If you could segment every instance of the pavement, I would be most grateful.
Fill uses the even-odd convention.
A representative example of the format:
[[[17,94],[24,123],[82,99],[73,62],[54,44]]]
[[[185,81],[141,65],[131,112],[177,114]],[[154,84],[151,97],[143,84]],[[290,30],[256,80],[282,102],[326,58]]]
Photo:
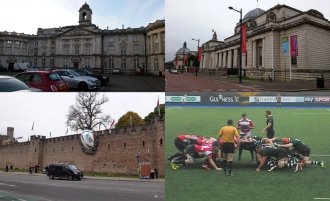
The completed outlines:
[[[165,183],[165,179],[164,178],[152,179],[142,179],[134,177],[113,177],[95,176],[84,176],[84,179],[91,180],[103,180],[120,181],[124,181],[141,182],[150,182],[161,183]],[[30,173],[26,172],[7,172],[7,174],[23,175],[27,175]],[[46,175],[42,173],[35,173],[30,176],[33,176],[46,177]]]
[[[243,89],[242,91],[272,91],[289,92],[312,91],[330,91],[330,80],[325,79],[324,88],[317,88],[316,79],[307,81],[298,80],[290,81],[264,81],[249,79],[243,79],[241,84],[237,77],[230,77],[211,74],[211,75],[207,72],[199,72],[197,78],[195,73],[179,73],[180,76],[190,79],[194,78],[203,79],[215,82],[219,82],[219,86],[220,84],[225,89],[224,83],[232,88],[228,91],[235,91]],[[171,89],[167,89],[168,91],[172,91]],[[229,90],[224,89],[225,92]]]

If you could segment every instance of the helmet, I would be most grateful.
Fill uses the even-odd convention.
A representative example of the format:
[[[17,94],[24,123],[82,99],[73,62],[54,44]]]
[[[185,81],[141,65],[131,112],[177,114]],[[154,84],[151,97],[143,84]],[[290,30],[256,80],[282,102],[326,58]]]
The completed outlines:
[[[290,142],[290,138],[282,138],[282,142],[285,144],[291,143]]]

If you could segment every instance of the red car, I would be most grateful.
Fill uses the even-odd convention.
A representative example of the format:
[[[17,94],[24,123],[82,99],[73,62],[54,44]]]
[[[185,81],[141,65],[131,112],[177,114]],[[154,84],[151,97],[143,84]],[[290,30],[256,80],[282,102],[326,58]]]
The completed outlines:
[[[15,75],[15,77],[25,83],[29,86],[31,87],[40,89],[46,92],[64,92],[69,91],[69,87],[67,84],[57,73],[49,71],[30,71],[21,73]]]

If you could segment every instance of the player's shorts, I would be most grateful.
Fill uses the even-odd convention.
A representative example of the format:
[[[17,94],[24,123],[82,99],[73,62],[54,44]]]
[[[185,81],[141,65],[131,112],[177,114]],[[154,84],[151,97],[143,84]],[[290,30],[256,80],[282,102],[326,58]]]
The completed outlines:
[[[305,157],[309,157],[310,153],[310,149],[308,148],[305,149],[305,150],[300,153]]]
[[[242,140],[242,138],[251,136],[251,132],[247,132],[249,133],[240,133],[240,137]]]
[[[286,150],[288,149],[283,148],[279,148],[281,149],[278,149],[278,156],[276,158],[278,161],[285,158],[288,158],[289,154],[290,153]]]
[[[222,152],[226,154],[227,153],[234,153],[235,149],[235,147],[234,143],[228,142],[224,142],[226,143],[223,143],[221,150]]]
[[[274,138],[275,134],[275,131],[272,129],[268,129],[267,132],[267,138],[272,139],[270,138]]]
[[[183,153],[185,148],[189,145],[185,142],[177,138],[175,138],[174,143],[176,147],[179,151]]]

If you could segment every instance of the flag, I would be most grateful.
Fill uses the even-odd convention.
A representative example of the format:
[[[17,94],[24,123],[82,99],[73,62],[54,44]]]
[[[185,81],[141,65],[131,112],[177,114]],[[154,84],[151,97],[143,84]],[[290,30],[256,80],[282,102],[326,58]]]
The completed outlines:
[[[201,60],[201,57],[202,47],[198,47],[198,62],[202,61]]]
[[[34,122],[33,122],[31,130],[35,129],[34,128]]]
[[[244,23],[242,26],[242,31],[241,29],[242,33],[242,42],[241,40],[242,44],[242,51],[241,49],[242,53],[242,54],[246,54],[246,26]]]
[[[114,125],[115,123],[115,119],[114,119],[111,124],[110,126],[110,130]]]
[[[51,131],[50,133],[50,139],[51,137]]]
[[[160,115],[160,109],[159,98],[158,96],[157,106],[159,117]]]
[[[65,133],[66,135],[68,132],[68,127]]]
[[[297,35],[293,35],[291,36],[290,37],[290,47],[291,57],[297,57],[298,55],[298,46],[297,42],[298,43],[297,39]]]
[[[139,151],[137,149],[136,156],[136,160],[138,164],[140,161]]]

